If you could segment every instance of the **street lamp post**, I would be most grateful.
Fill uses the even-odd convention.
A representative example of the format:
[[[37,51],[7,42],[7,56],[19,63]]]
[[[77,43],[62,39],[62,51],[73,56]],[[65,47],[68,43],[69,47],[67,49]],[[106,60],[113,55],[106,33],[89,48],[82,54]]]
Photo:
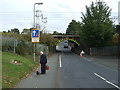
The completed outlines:
[[[36,4],[41,5],[44,3],[34,3],[34,7],[33,11],[34,9],[33,13],[34,15],[33,16],[34,24],[34,28],[36,28],[35,23],[35,6]]]
[[[37,4],[38,5],[42,5],[44,3],[34,3],[33,13],[34,15],[33,16],[33,20],[34,26],[33,24],[34,28],[36,28],[35,19],[35,5]],[[35,61],[35,42],[34,44],[34,63]]]

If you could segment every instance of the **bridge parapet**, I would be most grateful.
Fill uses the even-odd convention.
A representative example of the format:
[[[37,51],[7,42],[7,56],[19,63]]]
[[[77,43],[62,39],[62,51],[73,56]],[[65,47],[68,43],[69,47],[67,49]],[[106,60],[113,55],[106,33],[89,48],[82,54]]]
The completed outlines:
[[[79,35],[51,35],[55,38],[79,38]]]

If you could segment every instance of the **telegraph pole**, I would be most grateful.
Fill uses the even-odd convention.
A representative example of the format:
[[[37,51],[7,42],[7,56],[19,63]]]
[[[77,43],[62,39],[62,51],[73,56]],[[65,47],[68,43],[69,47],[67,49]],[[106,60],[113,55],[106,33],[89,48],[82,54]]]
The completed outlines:
[[[34,28],[37,28],[37,25],[35,19],[36,15],[35,17],[35,5],[37,4],[38,5],[42,5],[44,3],[34,3],[33,12],[33,16]],[[34,63],[35,61],[35,42],[34,44]]]
[[[118,38],[118,86],[120,86],[120,0],[118,3],[118,24],[117,28]]]

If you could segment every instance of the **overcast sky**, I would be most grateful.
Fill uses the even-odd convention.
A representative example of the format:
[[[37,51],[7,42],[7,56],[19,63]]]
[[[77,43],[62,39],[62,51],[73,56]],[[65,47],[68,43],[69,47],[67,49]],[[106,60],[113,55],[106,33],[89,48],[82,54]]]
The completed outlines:
[[[25,28],[29,28],[33,27],[33,7],[34,3],[42,2],[44,4],[42,5],[36,5],[36,10],[41,10],[44,16],[47,17],[47,23],[45,24],[46,28],[45,31],[50,32],[56,31],[60,32],[65,33],[66,29],[68,25],[71,21],[73,19],[78,20],[76,21],[81,21],[81,12],[86,12],[86,10],[85,5],[90,6],[90,5],[92,1],[94,2],[97,0],[0,0],[0,31],[6,31],[10,30],[14,28],[18,28],[20,31],[20,32]],[[105,1],[108,6],[112,9],[112,17],[118,17],[118,3],[120,0],[102,0]],[[114,19],[116,24],[118,23],[117,19]],[[42,22],[41,24],[43,25]]]

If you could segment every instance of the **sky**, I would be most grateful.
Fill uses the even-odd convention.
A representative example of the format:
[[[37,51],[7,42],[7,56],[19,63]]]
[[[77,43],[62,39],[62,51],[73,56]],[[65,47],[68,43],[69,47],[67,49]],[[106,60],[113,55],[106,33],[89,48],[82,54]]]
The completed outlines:
[[[65,33],[67,28],[69,24],[72,20],[73,19],[77,21],[81,21],[81,12],[85,13],[86,11],[85,5],[90,6],[91,2],[96,2],[96,0],[0,0],[0,32],[2,31],[6,31],[10,30],[14,28],[18,28],[20,31],[21,33],[24,28],[29,28],[33,27],[33,9],[34,3],[42,2],[44,4],[40,5],[36,5],[35,8],[35,10],[39,10],[42,11],[43,16],[46,17],[47,17],[47,23],[44,23],[40,22],[41,26],[44,27],[45,27],[44,32],[51,33],[54,31],[59,31],[57,32]],[[120,0],[103,0],[112,10],[112,16],[111,16],[115,22],[115,24],[118,24],[118,3]],[[40,20],[41,22],[41,19]]]

